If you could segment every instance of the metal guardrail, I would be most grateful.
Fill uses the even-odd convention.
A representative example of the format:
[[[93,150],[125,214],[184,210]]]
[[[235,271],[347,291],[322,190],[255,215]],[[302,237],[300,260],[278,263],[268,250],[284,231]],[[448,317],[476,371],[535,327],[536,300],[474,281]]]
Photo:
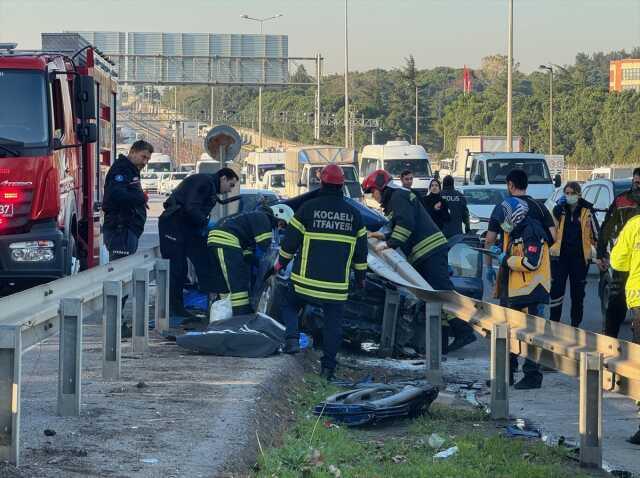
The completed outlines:
[[[478,332],[491,340],[490,369],[491,394],[490,405],[491,416],[495,419],[507,419],[509,415],[508,389],[509,354],[513,353],[580,379],[579,408],[580,460],[583,466],[602,467],[602,408],[603,390],[618,393],[640,401],[640,345],[609,337],[489,303],[472,299],[452,291],[434,291],[400,253],[393,250],[386,250],[379,254],[373,249],[378,240],[369,239],[368,265],[377,274],[409,290],[426,303],[426,376],[435,383],[442,383],[441,360],[441,328],[442,310],[466,321]]]
[[[83,318],[97,312],[102,312],[103,362],[103,379],[116,379],[120,377],[121,348],[121,326],[122,296],[131,295],[133,311],[132,351],[143,355],[148,348],[149,308],[149,284],[153,279],[156,284],[155,311],[155,325],[160,332],[169,328],[169,261],[160,258],[159,248],[155,247],[114,262],[14,294],[0,299],[0,431],[0,459],[19,465],[21,363],[22,353],[31,347],[59,333],[59,362],[57,412],[59,416],[76,416],[80,415],[81,389]]]

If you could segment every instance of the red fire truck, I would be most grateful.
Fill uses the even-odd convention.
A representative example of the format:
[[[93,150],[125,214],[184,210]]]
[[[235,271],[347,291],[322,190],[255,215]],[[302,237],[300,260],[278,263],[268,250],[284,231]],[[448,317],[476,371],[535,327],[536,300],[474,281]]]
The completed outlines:
[[[114,65],[78,34],[42,34],[43,49],[39,51],[19,51],[14,44],[0,44],[0,174],[0,284],[50,280],[99,264],[101,238],[100,215],[104,170],[110,166],[115,158],[115,131],[117,83]]]

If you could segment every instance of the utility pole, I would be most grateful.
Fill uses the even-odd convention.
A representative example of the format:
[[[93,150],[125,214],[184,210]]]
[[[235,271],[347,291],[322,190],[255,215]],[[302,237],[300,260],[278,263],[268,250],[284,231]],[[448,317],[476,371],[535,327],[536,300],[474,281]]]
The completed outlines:
[[[314,119],[314,140],[318,143],[320,143],[320,117],[321,113],[320,92],[320,80],[322,72],[321,67],[321,55],[318,53],[316,57],[316,105]]]
[[[419,90],[417,84],[415,87],[415,144],[417,145],[419,144],[418,140],[419,124],[419,113],[418,96]]]
[[[345,90],[344,111],[345,119],[344,117],[345,137],[345,148],[349,148],[350,125],[349,102],[349,90],[348,73],[349,69],[348,58],[348,0],[345,0],[345,72],[344,76]]]
[[[211,127],[213,127],[214,104],[214,88],[215,87],[211,86],[210,91],[210,111],[209,122]]]
[[[540,69],[548,71],[549,75],[549,155],[553,155],[553,78],[554,74],[553,67],[554,66],[540,65]]]
[[[262,124],[262,86],[259,86],[258,105],[258,136],[259,138],[258,145],[261,149],[263,147]]]
[[[512,81],[513,59],[513,0],[508,0],[508,41],[507,90],[507,152],[513,152],[512,135]]]

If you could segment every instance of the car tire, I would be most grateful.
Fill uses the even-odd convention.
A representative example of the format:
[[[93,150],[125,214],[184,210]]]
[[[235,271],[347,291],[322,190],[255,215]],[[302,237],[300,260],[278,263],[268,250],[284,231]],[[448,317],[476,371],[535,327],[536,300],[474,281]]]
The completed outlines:
[[[599,291],[600,291],[601,313],[603,323],[603,331],[604,329],[604,323],[607,313],[610,294],[611,285],[606,273],[601,275]]]

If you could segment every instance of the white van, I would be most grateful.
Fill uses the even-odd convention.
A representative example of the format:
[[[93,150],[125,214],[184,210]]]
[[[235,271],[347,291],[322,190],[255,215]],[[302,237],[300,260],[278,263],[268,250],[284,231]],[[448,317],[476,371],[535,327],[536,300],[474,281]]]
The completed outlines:
[[[262,183],[262,189],[266,189],[274,192],[281,197],[285,196],[285,169],[279,169],[277,170],[271,170],[264,173]]]
[[[429,156],[421,145],[413,145],[405,141],[389,141],[383,145],[368,145],[364,147],[359,159],[359,172],[361,178],[365,178],[376,170],[383,169],[393,176],[395,182],[400,186],[400,175],[405,169],[413,172],[413,189],[426,194],[430,180],[433,176],[429,161]]]

